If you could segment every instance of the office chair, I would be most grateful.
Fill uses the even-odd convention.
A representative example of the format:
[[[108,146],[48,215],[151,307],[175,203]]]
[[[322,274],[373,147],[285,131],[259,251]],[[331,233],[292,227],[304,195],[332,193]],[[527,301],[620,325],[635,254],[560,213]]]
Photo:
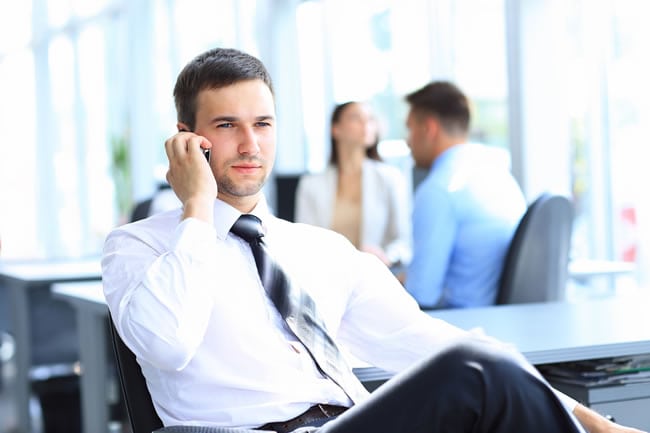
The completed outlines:
[[[125,405],[131,427],[132,433],[259,433],[259,430],[205,426],[172,426],[164,427],[156,412],[143,375],[135,356],[122,340],[118,333],[110,316],[108,320],[113,347]]]
[[[298,172],[298,174],[275,175],[276,197],[276,216],[283,219],[293,222],[295,219],[295,201],[296,189],[302,174]]]
[[[130,221],[132,222],[140,220],[148,217],[149,215],[152,203],[152,198],[150,198],[137,203],[133,209],[130,216]]]
[[[500,281],[496,304],[511,304],[553,301],[563,300],[568,273],[568,261],[574,212],[572,204],[567,197],[544,193],[531,203],[519,223],[507,252]]]

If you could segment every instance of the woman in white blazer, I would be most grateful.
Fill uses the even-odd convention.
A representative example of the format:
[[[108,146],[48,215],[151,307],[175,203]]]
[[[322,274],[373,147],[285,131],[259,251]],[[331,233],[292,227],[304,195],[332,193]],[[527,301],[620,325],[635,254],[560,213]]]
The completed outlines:
[[[396,168],[381,161],[377,148],[378,142],[378,126],[369,105],[359,102],[349,102],[335,106],[331,121],[331,151],[330,164],[323,173],[302,175],[297,187],[296,196],[295,221],[315,225],[334,230],[345,236],[359,249],[376,254],[386,265],[407,264],[411,258],[410,203],[408,186],[401,172]]]

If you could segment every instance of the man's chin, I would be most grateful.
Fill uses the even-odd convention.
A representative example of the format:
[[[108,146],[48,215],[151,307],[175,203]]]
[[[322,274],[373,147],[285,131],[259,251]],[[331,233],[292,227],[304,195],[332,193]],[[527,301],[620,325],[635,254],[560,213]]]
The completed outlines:
[[[265,176],[264,178],[243,176],[243,177],[235,179],[228,177],[223,177],[217,180],[217,184],[219,192],[223,192],[234,197],[246,197],[255,195],[259,193],[265,184],[267,178]]]
[[[223,193],[233,197],[240,197],[238,198],[248,197],[256,195],[261,191],[263,185],[257,183],[253,185],[233,187],[229,185],[218,185],[219,194]]]

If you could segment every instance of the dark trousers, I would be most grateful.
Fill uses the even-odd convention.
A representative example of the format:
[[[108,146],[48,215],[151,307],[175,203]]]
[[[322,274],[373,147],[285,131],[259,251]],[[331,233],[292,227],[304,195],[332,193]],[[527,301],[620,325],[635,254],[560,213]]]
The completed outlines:
[[[367,400],[355,406],[337,418],[316,429],[320,433],[522,433],[575,433],[580,431],[574,421],[555,394],[544,381],[524,368],[515,357],[495,349],[487,343],[464,342],[449,347],[430,359],[394,377],[372,393]]]

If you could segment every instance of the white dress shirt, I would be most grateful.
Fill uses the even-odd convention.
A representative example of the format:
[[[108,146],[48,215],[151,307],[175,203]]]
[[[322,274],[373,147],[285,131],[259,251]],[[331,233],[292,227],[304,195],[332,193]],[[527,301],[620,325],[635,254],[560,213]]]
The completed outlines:
[[[254,427],[270,422],[290,419],[317,403],[350,405],[348,398],[334,383],[319,374],[304,348],[287,333],[279,316],[265,295],[248,244],[228,232],[241,213],[219,200],[215,200],[214,225],[191,218],[181,221],[181,210],[168,211],[115,229],[107,238],[102,262],[104,292],[118,331],[140,363],[157,412],[165,425],[202,425]],[[389,371],[399,371],[437,350],[448,341],[467,333],[421,312],[416,303],[376,257],[358,251],[343,237],[333,232],[309,225],[290,223],[272,216],[264,198],[253,211],[263,222],[269,249],[291,278],[313,297],[332,336],[356,358]]]

